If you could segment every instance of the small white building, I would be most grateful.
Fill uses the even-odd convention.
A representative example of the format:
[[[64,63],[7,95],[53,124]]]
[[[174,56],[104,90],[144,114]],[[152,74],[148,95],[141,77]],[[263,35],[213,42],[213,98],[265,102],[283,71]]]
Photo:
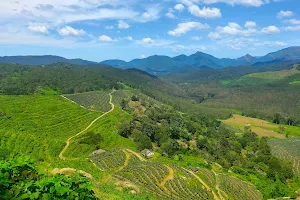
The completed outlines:
[[[154,152],[148,149],[145,149],[142,151],[141,152],[143,156],[148,158],[153,156],[154,154]]]

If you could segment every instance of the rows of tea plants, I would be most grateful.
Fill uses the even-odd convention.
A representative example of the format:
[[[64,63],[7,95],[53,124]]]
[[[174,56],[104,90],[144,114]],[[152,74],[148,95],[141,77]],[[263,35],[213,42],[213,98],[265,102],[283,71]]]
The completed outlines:
[[[77,94],[65,95],[67,98],[88,109],[93,110],[104,112],[106,112],[110,110],[111,109],[111,105],[109,103],[110,98],[109,96],[109,92],[103,91],[94,91],[92,92],[81,93]]]
[[[228,175],[220,174],[219,177],[219,185],[220,189],[226,193],[228,195],[229,199],[238,200],[242,200],[240,199],[247,200],[258,200],[262,199],[262,195],[254,186],[243,181],[239,179]]]
[[[113,97],[113,103],[116,105],[120,106],[123,99],[129,99],[130,95],[129,97],[125,92],[126,91],[120,90],[115,91],[112,95]]]
[[[293,170],[295,174],[297,174],[300,178],[300,139],[293,139],[291,140],[269,140],[269,146],[270,144],[272,154],[277,157],[282,159],[286,159],[292,162],[293,166]]]
[[[200,168],[198,172],[197,173],[197,174],[209,187],[214,188],[216,184],[216,178],[214,173],[210,170],[204,168]]]
[[[58,96],[31,96],[0,96],[0,113],[3,113],[0,117],[0,125],[1,129],[0,140],[0,150],[6,150],[6,157],[14,157],[18,155],[29,155],[34,158],[40,160],[49,160],[54,157],[57,157],[59,153],[64,146],[67,139],[84,129],[92,121],[99,115],[99,113],[91,112]]]
[[[100,153],[93,153],[88,157],[102,170],[110,170],[118,168],[124,165],[126,158],[126,156],[123,150],[121,149],[110,149],[110,150]]]
[[[213,199],[212,193],[205,188],[194,176],[180,167],[175,166],[167,167],[160,163],[152,162],[140,162],[133,164],[135,165],[130,164],[120,171],[115,173],[114,176],[118,179],[131,182],[149,192],[153,192],[155,194],[160,197],[171,199],[193,199],[197,200],[206,199]]]

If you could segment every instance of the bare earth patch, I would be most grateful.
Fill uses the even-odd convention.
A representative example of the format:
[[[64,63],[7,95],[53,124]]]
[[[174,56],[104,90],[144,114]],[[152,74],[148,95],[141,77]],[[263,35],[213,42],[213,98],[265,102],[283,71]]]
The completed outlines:
[[[270,129],[279,129],[279,125],[273,124],[267,121],[255,118],[247,117],[239,115],[233,115],[233,117],[229,119],[223,121],[223,123],[237,127],[241,129],[243,129],[246,125],[250,125],[252,131],[258,135],[258,136],[265,137],[275,137],[283,139],[286,136]]]

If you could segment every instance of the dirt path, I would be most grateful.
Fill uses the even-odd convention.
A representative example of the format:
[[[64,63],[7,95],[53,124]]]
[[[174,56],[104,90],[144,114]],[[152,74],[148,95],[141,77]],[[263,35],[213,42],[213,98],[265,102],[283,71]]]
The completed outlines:
[[[215,200],[220,200],[220,199],[210,187],[197,175],[193,172],[182,167],[182,169],[188,172],[194,176],[207,190],[211,191],[213,195]]]
[[[142,157],[142,156],[135,152],[129,149],[127,149],[125,150],[133,154],[138,157],[141,161],[146,161],[146,159]]]
[[[221,191],[219,187],[219,181],[218,174],[214,171],[213,170],[211,171],[215,174],[216,180],[216,187],[215,187],[218,192],[219,196],[220,196],[221,200],[225,200],[223,196],[222,195]]]
[[[86,131],[96,122],[100,119],[114,110],[115,106],[112,102],[112,95],[114,91],[113,91],[108,95],[110,96],[110,100],[109,102],[111,106],[111,109],[107,112],[106,112],[97,118],[93,121],[83,130],[75,135],[71,137],[66,141],[66,145],[62,151],[60,152],[59,157],[62,160],[66,160],[66,159],[63,155],[65,151],[66,151],[70,144],[70,141],[74,138],[80,135]]]
[[[164,166],[167,167],[169,171],[169,173],[162,181],[159,185],[170,195],[171,192],[165,187],[166,182],[173,179],[174,174],[174,170],[170,167],[166,165]]]

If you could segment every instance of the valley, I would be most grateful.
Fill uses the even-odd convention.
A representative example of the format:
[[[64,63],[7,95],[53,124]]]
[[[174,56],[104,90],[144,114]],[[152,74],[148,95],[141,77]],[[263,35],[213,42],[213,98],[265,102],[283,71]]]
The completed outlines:
[[[294,83],[299,80],[299,64],[294,62],[280,62],[242,68],[235,66],[221,69],[199,68],[191,68],[184,72],[176,72],[158,77],[136,69],[124,70],[102,65],[82,66],[63,63],[48,65],[43,67],[14,64],[0,64],[0,166],[5,166],[24,158],[25,166],[31,166],[30,162],[34,164],[38,172],[50,178],[79,176],[90,184],[90,195],[97,199],[152,199],[190,199],[235,200],[278,199],[282,197],[298,197],[300,188],[299,173],[298,139],[300,135],[299,96],[299,85]],[[70,191],[57,188],[57,195],[68,195]],[[145,152],[150,152],[149,157]]]

